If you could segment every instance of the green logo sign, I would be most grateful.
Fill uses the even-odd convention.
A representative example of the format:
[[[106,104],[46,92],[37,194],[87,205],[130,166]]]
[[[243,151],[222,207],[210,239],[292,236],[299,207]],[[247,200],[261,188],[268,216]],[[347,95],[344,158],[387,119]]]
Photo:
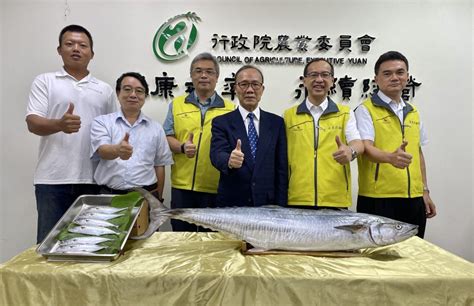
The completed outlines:
[[[195,44],[198,32],[195,23],[202,20],[193,12],[188,12],[188,13],[175,16],[176,17],[171,18],[158,29],[154,37],[153,44],[153,51],[157,58],[166,61],[174,61],[185,56],[190,48]]]

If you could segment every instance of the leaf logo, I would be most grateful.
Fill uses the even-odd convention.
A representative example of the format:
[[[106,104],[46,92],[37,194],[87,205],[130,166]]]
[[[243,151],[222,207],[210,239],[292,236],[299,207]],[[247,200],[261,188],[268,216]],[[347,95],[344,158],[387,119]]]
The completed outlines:
[[[187,55],[189,49],[193,47],[196,41],[198,33],[195,23],[201,21],[201,18],[197,16],[195,12],[188,12],[188,13],[175,16],[171,18],[158,28],[153,40],[153,49],[154,53],[158,59],[166,61],[175,61]]]

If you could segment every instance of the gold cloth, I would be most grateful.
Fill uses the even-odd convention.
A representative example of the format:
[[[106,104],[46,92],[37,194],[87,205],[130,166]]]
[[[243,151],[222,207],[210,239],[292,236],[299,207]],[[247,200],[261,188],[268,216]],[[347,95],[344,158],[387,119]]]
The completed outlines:
[[[0,266],[0,305],[272,305],[474,305],[474,265],[418,237],[391,246],[364,250],[361,257],[341,258],[329,258],[300,255],[244,255],[240,253],[241,241],[232,239],[222,233],[202,233],[160,232],[145,240],[128,242],[124,255],[113,262],[97,263],[48,262],[31,248],[13,258]]]

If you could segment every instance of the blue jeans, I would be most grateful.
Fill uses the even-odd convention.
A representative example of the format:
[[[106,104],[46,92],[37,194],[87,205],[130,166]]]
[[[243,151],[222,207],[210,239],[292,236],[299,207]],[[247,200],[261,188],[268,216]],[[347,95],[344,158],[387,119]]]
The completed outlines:
[[[55,225],[78,197],[84,194],[98,194],[99,190],[99,186],[92,184],[69,184],[55,185],[37,184],[35,187],[36,202],[38,215],[37,236],[37,243],[43,242],[43,240]]]

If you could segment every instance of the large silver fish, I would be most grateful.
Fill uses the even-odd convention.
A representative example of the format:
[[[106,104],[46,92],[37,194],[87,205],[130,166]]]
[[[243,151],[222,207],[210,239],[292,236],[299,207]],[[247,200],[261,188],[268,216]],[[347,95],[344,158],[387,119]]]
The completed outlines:
[[[169,218],[177,219],[218,231],[228,233],[251,244],[258,249],[267,250],[316,251],[332,251],[355,250],[363,248],[376,247],[388,245],[402,241],[416,234],[418,226],[393,220],[388,218],[372,215],[352,212],[348,210],[333,210],[325,209],[319,210],[284,208],[276,206],[268,207],[242,207],[220,208],[184,209],[168,209],[147,191],[143,189],[136,189],[143,195],[150,205],[150,214],[151,222],[146,232],[142,236],[131,237],[135,239],[143,239],[149,237]]]

